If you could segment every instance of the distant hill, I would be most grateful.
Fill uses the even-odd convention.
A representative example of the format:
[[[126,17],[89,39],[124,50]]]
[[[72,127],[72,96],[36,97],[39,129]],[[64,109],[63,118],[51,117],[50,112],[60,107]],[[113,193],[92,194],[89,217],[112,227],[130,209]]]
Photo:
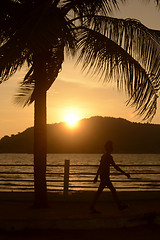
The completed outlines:
[[[156,124],[151,124],[133,123],[124,119],[119,118],[103,117],[97,116],[86,119],[82,119],[79,123],[79,127],[71,130],[67,127],[65,123],[48,124],[47,127],[48,142],[47,146],[48,150],[48,153],[100,153],[104,151],[103,147],[106,140],[109,139],[113,141],[114,145],[114,153],[160,153],[160,125]],[[0,141],[0,153],[33,153],[33,126],[20,133],[16,135],[8,136],[4,136]]]

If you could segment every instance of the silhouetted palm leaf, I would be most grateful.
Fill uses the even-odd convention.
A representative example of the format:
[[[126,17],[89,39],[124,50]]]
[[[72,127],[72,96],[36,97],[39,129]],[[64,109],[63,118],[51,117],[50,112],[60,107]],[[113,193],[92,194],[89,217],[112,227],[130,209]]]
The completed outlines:
[[[29,14],[26,22],[21,26],[18,29],[9,39],[0,49],[0,60],[2,63],[0,67],[1,82],[6,80],[19,69],[20,69],[25,62],[27,62],[28,66],[32,71],[29,70],[21,86],[20,93],[17,97],[19,103],[21,98],[23,103],[31,103],[35,98],[35,91],[33,91],[35,80],[34,70],[33,65],[35,56],[45,58],[46,72],[46,78],[47,82],[46,87],[46,92],[57,77],[64,59],[64,46],[69,53],[74,54],[75,50],[76,41],[75,40],[75,32],[70,28],[74,25],[68,22],[66,17],[64,17],[57,7],[51,1],[48,3],[44,2],[38,9],[34,10]],[[25,99],[29,96],[29,100]],[[29,95],[33,93],[32,97]],[[29,87],[30,82],[31,86]],[[22,96],[25,98],[24,100]]]
[[[159,80],[160,68],[159,59],[160,53],[159,38],[160,34],[159,31],[155,31],[147,28],[138,21],[130,19],[125,20],[96,15],[98,13],[109,14],[113,9],[118,8],[118,3],[126,1],[106,0],[66,0],[62,1],[58,0],[39,1],[25,0],[15,1],[3,0],[4,6],[4,11],[0,18],[2,24],[0,30],[1,36],[0,61],[1,63],[0,68],[1,82],[6,80],[26,63],[29,69],[21,85],[17,98],[19,103],[21,98],[24,105],[34,102],[36,96],[35,87],[36,76],[35,75],[36,57],[45,59],[46,79],[45,90],[47,91],[57,77],[64,60],[64,48],[68,49],[69,53],[74,54],[76,49],[77,37],[79,42],[80,54],[79,60],[83,60],[83,69],[88,68],[93,75],[99,73],[100,77],[108,80],[114,78],[117,83],[118,88],[125,89],[129,97],[129,102],[136,106],[136,108],[140,114],[146,113],[146,118],[150,117],[152,118],[155,112],[157,101],[157,93],[159,89]],[[11,6],[15,11],[11,12]],[[72,17],[76,15],[76,20]]]
[[[132,105],[135,105],[137,110],[140,115],[145,114],[144,120],[148,118],[152,119],[156,111],[157,101],[159,86],[159,74],[155,75],[147,72],[145,68],[143,68],[139,62],[133,58],[131,54],[130,54],[120,46],[113,41],[111,34],[109,38],[102,34],[90,29],[86,29],[81,31],[79,42],[80,55],[78,61],[78,62],[82,61],[83,66],[83,70],[87,70],[93,75],[97,74],[106,81],[114,80],[117,84],[117,88],[124,89],[128,92],[129,99],[128,103],[132,101]],[[119,42],[117,37],[115,35],[115,39]],[[102,32],[104,30],[101,28]],[[122,40],[125,41],[125,39]]]
[[[84,16],[88,16],[89,18],[97,13],[101,13],[106,15],[112,12],[114,8],[115,9],[119,9],[118,4],[119,6],[119,2],[125,3],[124,2],[127,0],[97,0],[66,0],[64,1],[65,9],[72,9],[73,13],[81,18],[82,21]]]
[[[152,1],[153,2],[154,1],[157,6],[160,7],[160,0],[147,0],[148,2]],[[146,1],[146,0],[145,0]]]
[[[144,66],[144,67],[148,73],[156,74],[160,67],[159,60],[158,62],[160,51],[160,31],[156,31],[148,28],[143,25],[139,21],[131,19],[120,19],[102,16],[95,16],[92,22],[90,23],[89,28],[97,32],[99,32],[113,41],[123,48],[128,53],[137,60],[140,64]]]
[[[46,73],[46,86],[45,91],[46,91],[50,88],[52,84],[56,79],[61,68],[62,63],[64,59],[64,47],[62,44],[61,48],[59,45],[57,48],[53,49],[50,50],[45,57]],[[37,78],[34,71],[35,69],[33,64],[32,66],[26,75],[20,87],[19,92],[16,97],[16,102],[25,106],[28,104],[30,104],[34,101],[36,97],[35,82]]]

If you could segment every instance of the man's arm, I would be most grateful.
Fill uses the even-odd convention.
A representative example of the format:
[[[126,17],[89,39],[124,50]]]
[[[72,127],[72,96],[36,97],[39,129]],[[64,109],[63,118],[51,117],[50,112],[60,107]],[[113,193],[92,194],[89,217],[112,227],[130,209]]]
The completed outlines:
[[[98,176],[100,172],[100,165],[97,171],[96,176],[93,181],[95,184],[98,180]]]
[[[115,163],[113,160],[112,163],[111,163],[114,168],[118,171],[120,172],[128,178],[130,178],[130,174],[125,172],[126,171],[124,171],[116,164]]]
[[[103,157],[101,157],[100,165],[99,166],[95,177],[93,181],[93,183],[96,183],[98,181],[98,177],[100,173],[100,169],[102,168],[103,161]]]

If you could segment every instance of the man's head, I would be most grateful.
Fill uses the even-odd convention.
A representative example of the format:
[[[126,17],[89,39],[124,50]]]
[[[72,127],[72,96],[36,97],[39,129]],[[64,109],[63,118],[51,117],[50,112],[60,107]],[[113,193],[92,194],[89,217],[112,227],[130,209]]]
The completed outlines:
[[[106,142],[104,146],[107,153],[111,153],[113,150],[113,145],[112,140],[111,142],[110,140]]]

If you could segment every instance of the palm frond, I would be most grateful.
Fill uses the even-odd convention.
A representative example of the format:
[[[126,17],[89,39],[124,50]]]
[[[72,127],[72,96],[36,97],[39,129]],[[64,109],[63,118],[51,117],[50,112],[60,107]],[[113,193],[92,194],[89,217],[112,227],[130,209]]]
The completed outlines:
[[[44,51],[48,50],[52,45],[57,46],[59,43],[59,39],[63,40],[63,41],[73,52],[76,42],[74,32],[75,31],[71,31],[71,27],[68,23],[67,19],[62,13],[60,9],[56,7],[52,1],[48,2],[46,2],[39,7],[36,11],[33,11],[27,23],[27,28],[26,26],[24,27],[29,29],[28,34],[29,32],[28,39],[30,48],[35,50],[38,52],[44,50]]]
[[[97,74],[106,81],[110,81],[112,80],[116,82],[119,89],[124,89],[128,92],[129,99],[128,103],[132,103],[136,108],[137,112],[141,115],[145,115],[144,119],[148,118],[152,119],[154,115],[157,104],[157,100],[159,87],[159,80],[153,75],[149,75],[141,65],[125,50],[118,45],[110,39],[100,33],[93,31],[95,30],[85,29],[81,34],[82,37],[79,40],[79,44],[80,54],[78,62],[82,61],[82,70],[88,70],[87,73],[91,73],[91,76]]]
[[[33,83],[26,83],[22,82],[21,84],[20,82],[20,86],[18,92],[15,96],[14,101],[15,103],[24,107],[27,105],[30,105],[33,92],[34,92],[35,84],[36,83],[31,82]]]
[[[142,0],[146,3],[147,2],[154,2],[159,9],[160,5],[160,0]]]
[[[7,0],[1,0],[0,3],[0,45],[1,45],[9,39],[14,34],[16,26],[18,19],[18,12],[20,12],[20,5],[17,1]]]
[[[64,4],[66,11],[69,11],[71,9],[74,13],[76,15],[80,17],[83,22],[83,16],[92,16],[98,13],[100,13],[106,15],[112,13],[114,9],[119,9],[119,2],[120,2],[124,3],[126,0],[88,0],[65,0],[64,3]]]
[[[63,16],[59,9],[55,7],[54,3],[52,4],[53,0],[49,2],[44,2],[42,6],[38,7],[39,8],[31,12],[27,21],[22,25],[20,27],[13,36],[9,38],[7,42],[1,46],[0,51],[0,63],[1,61],[0,70],[1,83],[6,80],[16,72],[26,62],[28,63],[28,67],[33,67],[33,59],[34,55],[45,60],[46,72],[46,92],[52,84],[56,78],[58,74],[61,69],[64,58],[64,49],[65,45],[69,53],[74,54],[76,46],[76,35],[72,28],[73,24],[69,23],[67,17]],[[20,87],[20,92],[17,96],[22,98],[22,102],[26,102],[22,97],[29,96],[28,92],[30,89],[29,84],[32,85],[31,89],[32,89],[36,80],[35,73],[31,74],[29,71]],[[33,91],[27,103],[32,103],[35,99],[35,91]],[[24,90],[26,85],[26,91]]]
[[[51,86],[56,79],[60,70],[61,70],[63,61],[64,61],[64,46],[62,43],[61,46],[57,46],[57,48],[51,48],[49,51],[44,54],[46,55],[41,55],[41,62],[38,61],[33,61],[32,67],[30,69],[26,75],[23,81],[20,85],[19,91],[18,92],[15,97],[15,102],[21,105],[25,106],[31,104],[36,98],[38,89],[35,89],[35,82],[39,80],[39,74],[37,77],[37,73],[36,69],[39,69],[39,73],[41,68],[41,63],[43,60],[45,67],[45,75],[43,81],[45,82],[44,87],[44,91],[47,91]],[[34,55],[33,58],[34,60]]]
[[[160,69],[160,40],[159,35],[160,37],[160,32],[150,29],[146,27],[138,21],[133,19],[120,19],[101,16],[95,16],[89,26],[92,29],[97,32],[99,32],[110,39],[116,43],[120,46],[143,66],[149,74],[159,75]]]
[[[7,80],[18,70],[22,67],[26,60],[26,59],[30,59],[30,51],[26,48],[25,50],[25,46],[22,46],[22,42],[20,42],[16,39],[15,38],[11,40],[13,41],[7,44],[3,45],[0,49],[0,83]]]

